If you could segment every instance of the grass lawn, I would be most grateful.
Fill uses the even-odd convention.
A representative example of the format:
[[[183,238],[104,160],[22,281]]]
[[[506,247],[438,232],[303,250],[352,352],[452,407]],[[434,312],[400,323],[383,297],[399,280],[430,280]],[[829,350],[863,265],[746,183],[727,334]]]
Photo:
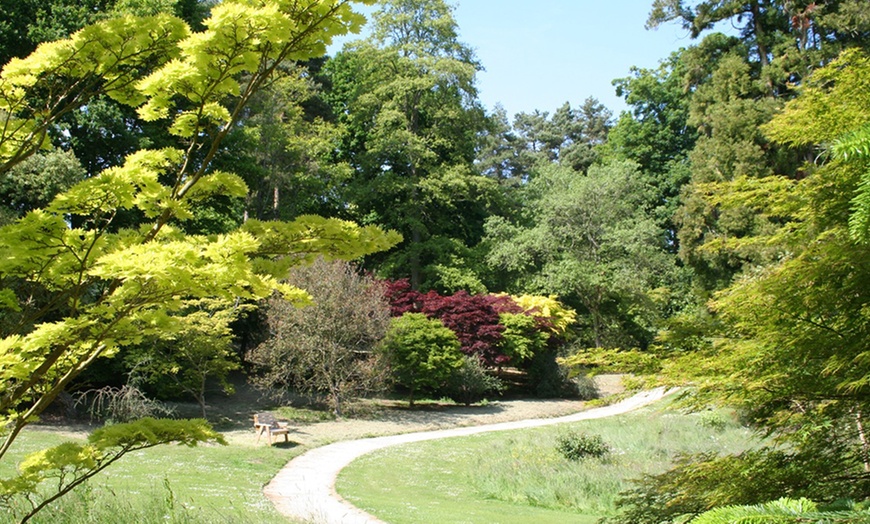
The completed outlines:
[[[343,470],[338,479],[337,490],[347,500],[392,524],[443,522],[458,523],[594,523],[599,517],[613,515],[615,495],[628,486],[627,479],[665,470],[676,453],[717,450],[726,453],[744,449],[755,441],[750,431],[740,427],[724,413],[682,414],[664,402],[640,411],[616,417],[520,431],[501,432],[430,441],[389,448],[362,457]],[[557,439],[571,431],[601,435],[613,451],[603,459],[567,460],[557,450]]]
[[[209,416],[219,430],[228,432],[229,446],[203,445],[191,448],[174,445],[161,446],[128,454],[74,492],[62,498],[30,521],[36,523],[65,524],[132,522],[139,524],[174,523],[254,523],[286,521],[263,495],[262,489],[288,461],[307,450],[305,446],[277,444],[269,447],[264,441],[257,444],[251,421],[252,412],[274,408],[278,416],[297,426],[327,421],[335,418],[329,411],[285,406],[277,407],[262,400],[258,393],[242,385],[235,396],[217,397],[211,405]],[[27,454],[54,446],[67,441],[84,440],[86,428],[35,424],[26,428],[0,463],[0,479],[13,476],[17,465]],[[199,416],[198,406],[190,403],[179,403],[174,406],[176,416]],[[11,515],[0,511],[0,524],[18,521]],[[379,407],[367,408],[376,417]]]
[[[290,459],[303,451],[299,448],[255,444],[252,430],[249,444],[234,442],[227,446],[207,445],[190,448],[176,445],[161,446],[129,454],[90,481],[86,487],[57,501],[52,508],[37,515],[31,522],[59,524],[126,522],[147,523],[257,523],[283,520],[262,493],[262,488]],[[13,448],[0,464],[0,478],[11,476],[15,466],[25,454],[76,438],[51,428],[30,427],[18,438]],[[16,522],[11,516],[0,513],[0,522]]]

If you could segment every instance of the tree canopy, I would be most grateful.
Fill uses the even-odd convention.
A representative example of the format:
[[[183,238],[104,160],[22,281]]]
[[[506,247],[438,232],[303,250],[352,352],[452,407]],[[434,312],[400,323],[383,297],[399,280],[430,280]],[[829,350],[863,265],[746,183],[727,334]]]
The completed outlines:
[[[30,56],[9,60],[0,73],[0,172],[4,174],[44,148],[52,147],[50,132],[64,115],[80,108],[101,95],[135,108],[140,118],[163,126],[170,143],[129,153],[120,165],[109,167],[65,189],[43,206],[0,228],[0,268],[3,336],[0,346],[0,409],[5,439],[0,452],[3,457],[24,427],[42,412],[86,368],[100,357],[108,357],[148,336],[183,330],[182,313],[202,299],[218,300],[226,310],[239,300],[256,300],[277,291],[297,302],[308,301],[307,293],[277,280],[286,268],[317,256],[353,258],[392,246],[399,238],[373,226],[362,228],[345,221],[308,216],[287,224],[250,220],[240,229],[212,236],[185,234],[179,225],[195,217],[197,203],[216,193],[244,197],[248,187],[238,175],[212,168],[212,161],[250,99],[279,73],[280,63],[322,55],[332,36],[357,29],[364,19],[352,11],[349,2],[249,2],[228,0],[214,7],[199,32],[169,13],[146,16],[123,15],[96,22],[63,39],[40,45]],[[79,473],[86,477],[103,468],[96,463]]]
[[[535,389],[562,394],[566,375],[556,361],[590,370],[629,369],[646,381],[687,386],[689,406],[725,404],[738,408],[742,420],[773,438],[763,447],[732,456],[682,456],[668,472],[643,478],[624,496],[618,522],[677,522],[725,505],[707,516],[768,513],[793,506],[813,516],[835,499],[870,495],[870,448],[866,445],[870,216],[870,22],[865,0],[651,0],[648,28],[679,23],[693,39],[652,68],[632,68],[613,83],[629,109],[616,116],[592,96],[514,115],[482,105],[476,83],[484,65],[460,36],[453,6],[444,0],[381,0],[369,34],[324,57],[332,38],[359,30],[365,21],[349,0],[49,0],[0,0],[0,359],[1,460],[24,428],[99,361],[171,380],[205,405],[206,385],[224,383],[233,369],[252,378],[243,355],[270,369],[260,377],[270,386],[328,395],[337,411],[351,394],[379,382],[385,361],[402,392],[451,391],[467,400],[495,388],[487,374],[511,365]],[[89,445],[51,449],[28,459],[17,476],[3,481],[2,503],[25,498],[34,512],[130,451],[159,443],[221,440],[204,422],[144,421],[97,434]],[[70,482],[39,499],[39,484],[72,471]],[[387,278],[394,318],[389,334],[380,283]],[[241,314],[259,309],[270,329],[263,329]],[[357,260],[360,276],[334,259]]]

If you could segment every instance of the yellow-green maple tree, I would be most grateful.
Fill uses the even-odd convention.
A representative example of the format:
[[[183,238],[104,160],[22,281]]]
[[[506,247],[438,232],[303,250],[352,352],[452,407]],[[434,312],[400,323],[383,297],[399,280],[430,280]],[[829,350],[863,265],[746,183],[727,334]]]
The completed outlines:
[[[152,334],[184,329],[184,312],[198,300],[258,299],[277,291],[301,303],[307,299],[306,293],[278,281],[288,267],[317,256],[354,258],[393,246],[400,238],[396,233],[308,215],[290,223],[250,221],[238,230],[220,236],[185,235],[176,224],[193,218],[196,202],[213,194],[244,196],[248,188],[239,176],[211,169],[211,162],[252,96],[275,77],[282,62],[321,56],[333,36],[358,29],[364,18],[351,9],[350,0],[226,0],[213,8],[203,31],[193,31],[181,19],[165,14],[145,17],[123,16],[88,26],[64,40],[43,44],[29,57],[11,60],[0,73],[0,175],[40,149],[51,147],[47,133],[62,115],[86,105],[94,96],[103,95],[136,108],[142,119],[164,124],[175,144],[131,153],[122,164],[95,174],[58,196],[49,204],[0,229],[0,426],[5,439],[0,448],[1,461],[22,429],[37,417],[79,373],[98,358],[107,356]],[[3,502],[20,495],[30,503],[21,519],[25,520],[56,498],[132,449],[168,442],[192,443],[220,439],[203,421],[180,424],[142,422],[123,427],[122,435],[75,448],[57,448],[33,457],[18,477],[0,482]],[[41,480],[54,477],[65,479],[48,495],[36,495]],[[133,228],[118,223],[118,214],[131,211],[142,218]]]

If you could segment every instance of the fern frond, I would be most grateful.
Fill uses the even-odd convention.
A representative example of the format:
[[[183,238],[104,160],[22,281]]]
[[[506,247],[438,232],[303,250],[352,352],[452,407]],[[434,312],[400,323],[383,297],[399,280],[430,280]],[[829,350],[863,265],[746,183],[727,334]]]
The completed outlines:
[[[855,196],[851,202],[851,214],[849,220],[850,237],[859,242],[870,242],[870,170],[867,170],[861,177]],[[833,157],[845,161],[870,161],[870,124],[847,134],[834,141],[829,148]]]
[[[717,508],[706,512],[691,520],[690,524],[817,524],[870,524],[870,511],[819,511],[815,503],[804,498],[798,499],[781,498],[777,500],[760,505],[732,506]]]
[[[851,214],[849,218],[849,232],[853,240],[866,243],[870,240],[870,168],[861,177],[855,196],[851,202]]]
[[[830,147],[833,157],[847,161],[854,159],[856,157],[861,158],[870,159],[870,124],[857,130],[851,132],[833,141]]]

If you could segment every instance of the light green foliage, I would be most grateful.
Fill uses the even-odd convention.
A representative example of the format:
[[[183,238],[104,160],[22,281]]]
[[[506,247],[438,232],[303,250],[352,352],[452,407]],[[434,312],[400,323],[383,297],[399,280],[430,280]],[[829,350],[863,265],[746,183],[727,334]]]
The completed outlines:
[[[199,200],[215,193],[243,196],[247,188],[238,176],[210,169],[221,143],[253,95],[274,76],[281,61],[318,56],[334,35],[358,28],[363,18],[352,11],[348,2],[311,0],[299,2],[227,0],[214,10],[203,31],[193,32],[182,20],[166,14],[145,17],[123,16],[86,27],[69,38],[40,46],[30,57],[9,61],[0,74],[0,172],[6,171],[46,145],[45,133],[61,116],[102,93],[121,103],[136,106],[144,117],[166,127],[178,139],[174,145],[130,153],[122,165],[106,169],[55,197],[51,203],[0,229],[0,277],[3,287],[3,337],[0,341],[0,420],[6,432],[0,455],[5,454],[19,433],[84,369],[100,356],[111,356],[124,346],[142,344],[148,336],[185,332],[181,316],[201,300],[261,299],[275,291],[303,303],[308,295],[261,270],[275,270],[274,258],[282,268],[318,255],[353,258],[396,244],[398,237],[373,227],[359,228],[347,222],[305,217],[292,224],[252,223],[243,230],[213,236],[185,235],[172,223],[189,220]],[[115,221],[130,209],[143,220],[131,226]]]
[[[425,388],[436,389],[444,385],[453,371],[462,366],[463,360],[459,341],[455,334],[437,319],[430,319],[419,313],[407,313],[394,319],[380,348],[387,359],[394,380],[399,384],[409,389],[409,403],[413,405],[415,392]]]
[[[763,184],[740,181],[717,190],[718,197],[711,197],[722,207],[741,204],[776,218],[782,227],[742,242],[774,245],[785,255],[779,263],[746,276],[718,296],[715,307],[737,336],[728,342],[733,358],[725,366],[743,366],[742,362],[752,362],[742,382],[746,388],[739,397],[756,406],[774,402],[779,395],[763,393],[759,385],[773,386],[769,380],[783,381],[775,390],[815,398],[856,394],[865,387],[863,366],[865,350],[862,346],[868,327],[864,312],[870,278],[864,263],[866,245],[853,243],[846,230],[864,168],[863,163],[841,159],[814,170],[812,176],[798,182],[774,178]],[[834,86],[830,91],[811,86],[766,128],[773,137],[799,144],[808,138],[804,131],[809,127],[820,131],[819,141],[829,140],[849,131],[849,125],[863,125],[867,118],[866,106],[850,106],[852,96],[858,94],[847,87],[870,70],[870,62],[848,52],[842,59],[858,58],[853,67],[839,67],[837,62],[819,72],[819,80]],[[837,99],[859,116],[846,113],[836,132],[811,120],[811,114],[819,114],[823,120],[828,118],[827,108],[834,106]],[[811,367],[806,362],[801,368],[815,378],[789,376],[793,363],[802,361],[805,353],[814,355]]]
[[[768,253],[706,249],[700,247],[718,239],[752,236],[776,226],[759,219],[748,210],[735,205],[724,213],[708,204],[698,193],[698,184],[714,181],[728,181],[741,176],[762,177],[778,173],[800,178],[799,165],[815,154],[810,147],[791,149],[771,140],[760,131],[761,127],[814,76],[813,72],[833,59],[845,48],[866,45],[867,32],[856,13],[861,10],[854,0],[833,0],[825,3],[776,0],[743,2],[655,0],[647,24],[651,28],[675,20],[691,32],[692,39],[707,34],[699,45],[682,52],[683,74],[681,105],[687,102],[691,113],[688,123],[698,130],[698,139],[690,154],[691,182],[681,197],[682,205],[675,216],[681,259],[697,273],[699,285],[710,291],[723,288],[747,265],[769,263]],[[728,37],[716,32],[716,24],[728,21],[739,30],[739,37]]]
[[[0,503],[8,508],[17,506],[23,509],[18,516],[26,521],[49,503],[70,491],[128,453],[163,444],[175,443],[193,446],[200,442],[225,443],[223,437],[214,431],[202,420],[177,420],[144,418],[134,422],[112,425],[96,430],[89,436],[87,445],[69,442],[29,454],[19,465],[18,475],[12,478],[0,480]],[[55,485],[46,492],[41,492],[40,487],[50,480]]]
[[[870,95],[867,90],[870,86],[870,56],[855,49],[842,54],[837,60],[828,67],[817,71],[801,89],[799,97],[787,104],[786,109],[789,119],[781,117],[765,127],[765,133],[778,142],[798,146],[826,143],[843,136],[844,132],[858,129],[870,122],[870,118],[866,109]]]
[[[233,393],[233,387],[227,380],[229,373],[241,366],[232,346],[232,334],[229,324],[236,319],[240,310],[224,300],[203,300],[189,304],[189,309],[173,319],[179,326],[148,337],[144,342],[128,354],[125,359],[134,373],[140,374],[150,381],[165,387],[168,381],[170,391],[175,390],[191,396],[200,404],[202,417],[206,418],[206,392],[209,379],[217,381],[226,394]]]
[[[648,295],[649,291],[666,281],[672,262],[660,247],[663,233],[644,212],[649,196],[648,187],[641,179],[634,163],[621,162],[603,166],[592,166],[586,176],[581,176],[572,170],[553,165],[542,167],[524,191],[525,213],[515,224],[499,217],[490,218],[487,224],[487,241],[492,246],[487,258],[491,265],[517,276],[516,288],[531,293],[559,293],[567,303],[581,307],[579,317],[587,330],[585,336],[590,345],[600,346],[635,345],[643,343],[650,335],[635,331],[626,341],[626,323],[649,328],[656,311]]]
[[[833,158],[864,170],[851,201],[852,214],[849,220],[849,229],[853,238],[866,242],[870,236],[870,156],[870,113],[866,109],[870,101],[870,56],[855,49],[843,53],[829,68],[821,70],[802,88],[800,97],[788,104],[786,109],[792,120],[777,119],[765,128],[774,139],[796,146],[804,146],[814,144],[827,144]]]
[[[115,16],[122,15],[150,16],[162,13],[174,14],[194,25],[198,25],[207,14],[210,1],[190,0],[0,0],[0,11],[5,15],[0,25],[0,67],[14,57],[24,57],[34,51],[38,44],[64,38],[87,25]]]
[[[798,499],[781,498],[777,500],[763,504],[751,506],[731,506],[714,509],[704,513],[689,521],[692,524],[789,524],[803,522],[822,522],[832,524],[861,524],[870,522],[870,514],[866,511],[821,511],[815,503],[804,498]]]
[[[835,156],[846,162],[860,162],[868,166],[863,174],[856,190],[856,194],[852,201],[852,214],[849,220],[849,230],[852,238],[866,243],[870,240],[870,161],[870,124],[865,126],[844,136],[833,144],[832,150]]]
[[[159,64],[175,56],[178,43],[189,34],[189,28],[180,20],[166,14],[151,17],[123,17],[103,22],[81,30],[68,39],[42,44],[30,57],[11,60],[0,73],[0,118],[3,124],[0,134],[0,170],[4,171],[44,146],[47,130],[60,116],[82,104],[95,95],[104,93],[116,100],[135,105],[145,100],[134,88],[137,71],[146,70],[153,61]],[[53,89],[42,91],[43,86]]]
[[[511,296],[511,299],[528,315],[545,321],[551,333],[558,336],[565,336],[569,329],[576,320],[576,311],[566,306],[558,300],[557,295],[552,295],[544,296],[523,294],[525,295]]]
[[[849,234],[855,196],[866,170],[865,158],[844,156],[841,151],[831,159],[821,158],[820,165],[804,165],[804,177],[796,179],[788,174],[757,179],[744,178],[702,187],[704,201],[717,207],[722,215],[741,207],[767,223],[742,237],[712,242],[703,249],[766,252],[765,264],[744,271],[730,286],[716,294],[709,304],[719,324],[713,344],[700,346],[697,351],[671,354],[661,371],[671,380],[689,381],[698,387],[693,403],[721,402],[739,407],[746,418],[777,437],[782,448],[771,447],[755,455],[722,458],[698,457],[636,492],[633,504],[644,520],[628,520],[624,522],[649,522],[645,507],[668,511],[669,504],[650,503],[651,497],[666,501],[671,493],[681,492],[681,501],[670,510],[674,516],[722,505],[766,502],[779,495],[806,496],[820,501],[863,496],[867,489],[865,470],[870,462],[866,446],[865,415],[870,409],[866,399],[868,368],[867,341],[870,331],[867,309],[870,274],[868,245]],[[851,89],[870,67],[863,55],[848,51],[842,58],[849,67],[838,61],[820,70],[795,101],[791,103],[764,128],[774,139],[800,146],[828,143],[867,124],[867,104],[852,105],[852,96],[867,96]],[[759,471],[765,474],[752,481],[746,471]],[[715,484],[704,482],[702,478],[717,478]]]
[[[577,351],[573,354],[559,359],[559,363],[567,367],[584,371],[590,368],[596,372],[605,373],[624,373],[647,374],[654,373],[660,370],[662,365],[659,355],[652,352],[630,351],[596,348],[591,348]]]
[[[541,330],[535,317],[525,314],[499,313],[499,323],[505,327],[499,346],[505,355],[509,357],[512,365],[517,365],[529,359],[544,348],[549,338],[549,333]]]

